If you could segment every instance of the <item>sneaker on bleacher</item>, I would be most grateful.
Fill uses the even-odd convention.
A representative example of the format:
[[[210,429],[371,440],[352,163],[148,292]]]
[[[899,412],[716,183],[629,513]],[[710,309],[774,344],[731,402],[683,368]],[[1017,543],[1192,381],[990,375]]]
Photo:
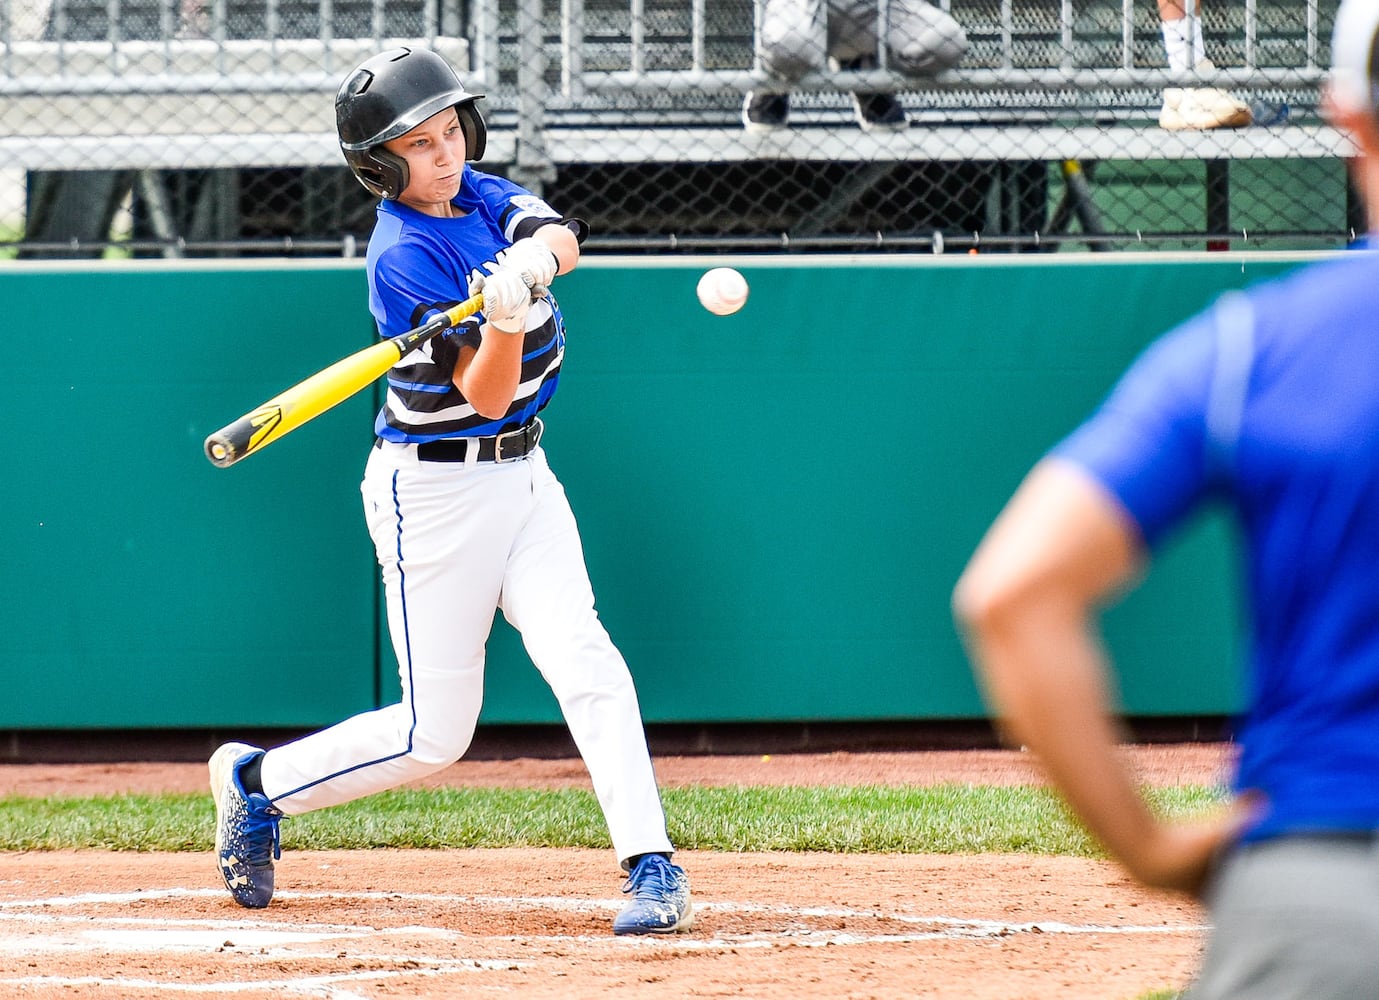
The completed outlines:
[[[789,110],[789,96],[785,94],[748,93],[745,98],[743,108],[743,126],[749,131],[770,131],[784,128],[788,124]]]
[[[894,95],[887,93],[853,93],[852,98],[857,119],[863,130],[899,130],[907,128],[909,123],[902,104]]]
[[[902,104],[896,95],[886,92],[854,92],[851,96],[857,120],[863,130],[899,130],[908,127],[908,120]],[[863,56],[851,60],[836,62],[836,68],[845,71],[854,71],[876,69],[877,63],[874,56]]]
[[[1176,87],[1165,89],[1163,106],[1159,118],[1160,127],[1169,130],[1205,130],[1221,128],[1239,128],[1252,124],[1252,114],[1248,105],[1223,89],[1214,87]],[[1196,66],[1199,73],[1213,72],[1216,67],[1208,60],[1204,60]]]

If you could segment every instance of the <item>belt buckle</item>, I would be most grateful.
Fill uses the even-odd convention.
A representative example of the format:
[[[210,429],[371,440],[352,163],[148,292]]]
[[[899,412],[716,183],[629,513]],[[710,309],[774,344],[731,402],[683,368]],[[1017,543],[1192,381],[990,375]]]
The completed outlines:
[[[494,461],[499,463],[516,460],[523,457],[531,452],[539,441],[542,430],[542,423],[539,418],[534,418],[532,422],[522,427],[496,436],[494,444]],[[517,438],[520,442],[520,449],[515,454],[505,455],[505,444]]]

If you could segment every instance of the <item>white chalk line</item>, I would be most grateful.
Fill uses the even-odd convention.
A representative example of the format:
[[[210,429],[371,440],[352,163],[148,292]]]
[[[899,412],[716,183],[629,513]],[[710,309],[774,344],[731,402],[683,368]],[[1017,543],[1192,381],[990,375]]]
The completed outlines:
[[[291,993],[320,995],[335,1000],[369,1000],[368,996],[341,990],[338,984],[372,982],[403,976],[433,977],[485,971],[517,969],[518,965],[509,961],[446,960],[443,965],[431,968],[420,967],[403,970],[378,970],[308,976],[289,979],[204,983],[185,983],[98,976],[37,976],[17,978],[0,978],[0,986],[17,986],[22,988],[96,986],[117,987],[125,991],[133,989],[143,990],[151,994],[161,992],[213,994],[229,994],[251,992],[283,991]]]
[[[958,931],[974,929],[984,935],[1024,933],[1097,934],[1190,933],[1208,930],[1208,925],[1169,924],[1155,925],[1071,924],[1055,921],[1011,922],[844,907],[798,906],[744,902],[695,900],[696,911],[802,917],[882,920],[921,925],[936,925]],[[422,902],[462,907],[550,910],[581,913],[616,912],[623,904],[616,900],[593,900],[564,897],[481,896],[438,893],[408,893],[381,891],[287,891],[277,892],[276,900],[330,900]],[[0,920],[91,922],[88,914],[70,917],[31,911],[59,907],[124,904],[162,899],[223,897],[221,889],[166,888],[119,893],[94,893],[29,900],[0,901]],[[246,917],[230,920],[183,918],[104,917],[111,924],[153,924],[163,927],[204,927],[244,929],[281,927],[281,923]],[[293,923],[292,927],[324,934],[359,933],[359,925]],[[411,932],[455,933],[448,929],[408,928]],[[371,934],[397,932],[371,927],[366,930]]]
[[[0,953],[106,952],[113,953],[252,951],[256,957],[327,961],[339,959],[338,943],[363,937],[374,940],[374,954],[349,953],[352,960],[407,964],[405,968],[367,970],[283,979],[198,984],[50,975],[0,979],[0,987],[111,985],[157,992],[225,994],[272,990],[323,996],[333,1000],[368,1000],[343,989],[341,984],[379,981],[410,976],[442,976],[521,969],[532,963],[511,958],[481,959],[377,953],[378,937],[443,936],[454,942],[467,936],[451,928],[416,926],[390,928],[332,923],[303,923],[244,916],[232,919],[125,916],[93,917],[88,913],[70,913],[70,908],[224,896],[221,889],[167,888],[0,901],[0,932],[7,922],[42,923],[66,933],[9,937],[0,933]],[[701,938],[691,935],[621,938],[602,935],[541,935],[541,941],[585,948],[660,948],[683,952],[913,943],[948,940],[998,939],[1027,934],[1086,935],[1200,934],[1210,928],[1194,924],[1129,925],[1073,924],[1057,921],[1016,922],[843,907],[773,905],[735,901],[696,901],[696,911],[795,919],[821,918],[888,921],[914,929],[897,933],[861,933],[839,929],[792,928]],[[459,894],[288,890],[276,894],[282,900],[405,901],[460,907],[576,912],[616,912],[620,902],[559,897],[477,896]],[[336,949],[318,954],[300,946],[334,941]],[[530,936],[500,935],[485,940],[531,941]]]

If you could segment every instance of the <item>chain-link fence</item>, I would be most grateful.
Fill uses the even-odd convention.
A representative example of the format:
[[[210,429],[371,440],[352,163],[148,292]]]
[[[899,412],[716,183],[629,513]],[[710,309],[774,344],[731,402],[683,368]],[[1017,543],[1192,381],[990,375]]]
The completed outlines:
[[[1158,7],[1150,0],[861,0],[0,0],[0,251],[27,256],[134,255],[354,254],[373,227],[372,200],[345,169],[334,137],[333,94],[352,65],[391,44],[432,46],[454,62],[490,124],[484,169],[509,175],[594,225],[589,250],[646,251],[1054,249],[1341,246],[1361,224],[1344,165],[1350,143],[1321,119],[1319,103],[1337,0],[1212,0],[1200,13],[1200,49],[1186,32],[1176,54]]]

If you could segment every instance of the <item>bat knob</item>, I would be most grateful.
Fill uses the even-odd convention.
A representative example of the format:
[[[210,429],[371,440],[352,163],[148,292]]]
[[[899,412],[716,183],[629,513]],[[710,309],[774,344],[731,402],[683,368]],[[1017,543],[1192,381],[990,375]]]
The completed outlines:
[[[232,465],[236,459],[233,446],[218,434],[207,438],[204,444],[204,449],[207,457],[213,465],[222,468]]]

